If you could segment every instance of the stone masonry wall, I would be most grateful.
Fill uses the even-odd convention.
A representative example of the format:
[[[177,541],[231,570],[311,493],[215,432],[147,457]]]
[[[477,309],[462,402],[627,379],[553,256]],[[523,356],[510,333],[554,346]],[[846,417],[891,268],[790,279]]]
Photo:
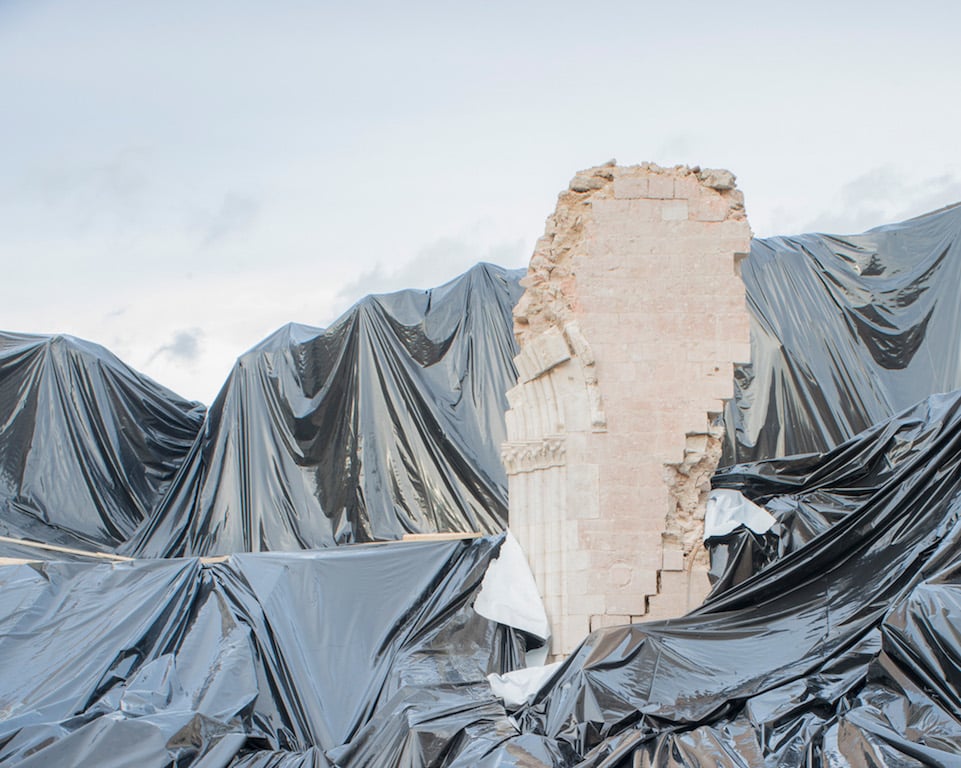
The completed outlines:
[[[619,167],[612,163],[578,173],[560,197],[532,258],[523,296],[515,311],[515,332],[520,345],[518,385],[509,392],[508,437],[502,452],[509,479],[511,528],[526,551],[554,626],[553,656],[567,655],[592,628],[680,614],[700,603],[707,591],[706,562],[700,542],[705,498],[720,452],[716,420],[732,390],[732,363],[749,359],[749,322],[737,266],[749,247],[750,234],[740,193],[730,172],[654,165]]]

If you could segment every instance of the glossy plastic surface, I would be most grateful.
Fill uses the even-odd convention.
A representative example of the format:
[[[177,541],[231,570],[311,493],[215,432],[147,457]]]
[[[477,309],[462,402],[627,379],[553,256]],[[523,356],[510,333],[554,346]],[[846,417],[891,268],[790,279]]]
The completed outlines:
[[[933,394],[961,388],[961,301],[961,205],[897,224],[879,227],[861,235],[843,237],[814,234],[753,240],[750,253],[740,266],[752,319],[752,361],[736,369],[735,397],[724,413],[727,436],[723,465],[829,449]]]
[[[102,347],[67,337],[0,335],[0,535],[140,557],[166,557],[309,549],[340,544],[400,539],[406,533],[461,532],[496,533],[507,526],[507,482],[498,452],[505,436],[506,392],[516,381],[512,309],[520,293],[520,273],[482,263],[452,282],[430,291],[406,291],[363,299],[328,330],[289,324],[241,357],[209,412],[128,368]]]
[[[396,712],[416,706],[427,754],[468,724],[481,733],[483,716],[502,723],[505,709],[491,693],[485,676],[514,670],[521,662],[530,636],[480,616],[471,608],[488,566],[498,554],[504,537],[364,546],[310,552],[244,554],[205,564],[197,559],[151,560],[97,564],[56,562],[0,566],[0,765],[208,766],[213,765],[328,765],[325,753],[375,754],[387,761],[401,757],[377,752],[377,744],[405,744],[415,738]]]
[[[205,410],[200,403],[188,402],[125,365],[102,347],[67,336],[44,336],[4,333],[0,335],[0,535],[87,549],[108,550],[126,541],[141,523],[152,514],[173,481],[201,431]]]
[[[811,455],[736,466],[716,478],[717,485],[739,488],[759,503],[842,512],[835,521],[806,542],[799,542],[757,573],[711,597],[704,606],[681,618],[592,632],[533,702],[516,715],[523,730],[570,750],[577,757],[550,765],[614,766],[919,765],[954,765],[961,750],[961,642],[961,392],[934,397],[821,456]],[[502,765],[528,766],[536,763],[509,760],[502,745]]]
[[[407,291],[364,299],[328,330],[290,324],[241,357],[210,411],[203,432],[162,504],[122,552],[139,556],[171,556],[269,550],[284,551],[399,538],[408,532],[497,532],[505,528],[507,513],[506,476],[498,455],[505,433],[506,392],[515,382],[512,308],[519,295],[520,273],[481,264],[458,279],[431,291]]]

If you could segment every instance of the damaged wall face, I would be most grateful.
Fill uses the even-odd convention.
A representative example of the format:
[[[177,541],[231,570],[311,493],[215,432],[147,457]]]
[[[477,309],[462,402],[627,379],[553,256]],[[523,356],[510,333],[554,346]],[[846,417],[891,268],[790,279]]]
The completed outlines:
[[[708,589],[706,557],[700,547],[704,500],[721,452],[717,416],[732,393],[732,363],[750,360],[749,321],[737,265],[749,249],[750,233],[741,195],[730,172],[679,166],[668,170],[649,163],[627,168],[609,164],[578,173],[560,198],[532,257],[523,295],[515,310],[519,383],[508,395],[507,433],[502,454],[509,478],[511,526],[529,558],[554,625],[554,654],[567,654],[592,628],[680,614],[701,601]]]

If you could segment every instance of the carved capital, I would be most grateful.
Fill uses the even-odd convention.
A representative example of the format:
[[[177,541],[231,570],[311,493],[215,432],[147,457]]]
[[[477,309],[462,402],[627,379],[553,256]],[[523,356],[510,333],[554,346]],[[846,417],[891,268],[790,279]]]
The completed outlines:
[[[566,442],[564,436],[550,436],[541,440],[510,442],[502,444],[501,457],[508,476],[526,472],[532,472],[566,465]]]

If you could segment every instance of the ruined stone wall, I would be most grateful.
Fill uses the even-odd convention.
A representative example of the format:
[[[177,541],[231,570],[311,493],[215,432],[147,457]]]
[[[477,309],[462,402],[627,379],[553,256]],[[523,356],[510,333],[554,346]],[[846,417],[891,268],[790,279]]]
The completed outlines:
[[[621,168],[612,163],[578,173],[563,193],[532,258],[522,299],[515,310],[515,331],[520,345],[518,385],[509,392],[508,438],[502,450],[510,487],[510,526],[527,552],[554,626],[554,655],[568,654],[589,630],[602,626],[680,614],[699,603],[707,592],[706,563],[700,543],[705,496],[719,457],[719,430],[711,425],[732,393],[732,363],[749,360],[749,322],[737,266],[749,247],[750,233],[741,196],[730,172],[681,167],[668,169],[649,164]]]

